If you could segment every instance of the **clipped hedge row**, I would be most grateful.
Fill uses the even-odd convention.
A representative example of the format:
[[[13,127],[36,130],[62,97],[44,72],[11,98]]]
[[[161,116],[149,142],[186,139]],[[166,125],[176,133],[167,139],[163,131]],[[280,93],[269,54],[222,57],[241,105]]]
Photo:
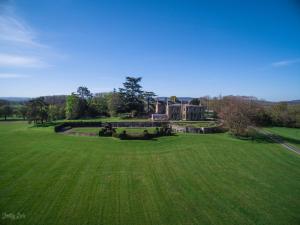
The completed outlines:
[[[71,122],[64,122],[55,126],[54,129],[55,132],[62,132],[66,130],[65,128],[70,127],[72,128],[77,127],[103,127],[109,124],[113,127],[158,127],[165,126],[169,123],[165,122],[124,122],[110,122],[90,121],[73,121]]]
[[[145,129],[143,132],[139,133],[127,133],[125,129],[122,133],[117,133],[115,129],[114,128],[104,127],[106,128],[102,128],[99,132],[99,136],[109,137],[113,137],[118,138],[121,140],[149,140],[158,137],[165,136],[169,136],[173,135],[171,128],[166,127],[162,128],[156,128],[156,129],[155,133],[149,133],[148,130]]]

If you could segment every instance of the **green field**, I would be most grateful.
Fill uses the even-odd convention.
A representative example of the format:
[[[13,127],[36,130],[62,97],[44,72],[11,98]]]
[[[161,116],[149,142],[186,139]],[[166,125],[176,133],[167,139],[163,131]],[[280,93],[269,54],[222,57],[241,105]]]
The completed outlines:
[[[129,141],[112,138],[68,136],[54,133],[53,127],[33,128],[22,122],[0,122],[0,215],[20,213],[26,217],[18,220],[4,217],[0,218],[0,224],[45,225],[51,224],[60,225],[96,225],[100,224],[111,225],[162,225],[199,225],[203,224],[236,225],[295,225],[300,223],[300,156],[284,149],[279,145],[262,140],[248,141],[233,138],[227,134],[212,134],[202,135],[184,134],[147,141]]]
[[[295,128],[277,127],[267,127],[269,128],[264,128],[264,129],[281,137],[286,141],[300,148],[300,128]]]
[[[177,122],[179,121],[173,121],[173,125],[174,124],[181,126],[186,126],[198,128],[201,127],[211,127],[216,125],[217,123],[214,121],[183,121]]]

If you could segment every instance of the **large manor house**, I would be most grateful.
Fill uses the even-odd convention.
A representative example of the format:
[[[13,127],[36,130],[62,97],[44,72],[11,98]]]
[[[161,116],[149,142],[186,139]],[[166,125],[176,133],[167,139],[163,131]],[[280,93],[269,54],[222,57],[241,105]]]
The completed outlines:
[[[204,117],[204,107],[200,105],[193,105],[188,102],[185,102],[181,101],[180,103],[171,101],[166,98],[165,101],[159,100],[156,101],[155,114],[152,114],[152,120],[188,120],[193,121],[202,120]]]

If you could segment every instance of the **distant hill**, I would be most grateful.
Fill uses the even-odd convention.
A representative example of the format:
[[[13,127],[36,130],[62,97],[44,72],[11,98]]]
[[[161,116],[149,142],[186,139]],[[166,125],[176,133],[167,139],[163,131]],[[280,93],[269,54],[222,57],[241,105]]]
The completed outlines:
[[[300,104],[300,100],[293,100],[291,101],[286,102],[289,104]]]
[[[280,102],[286,102],[286,103],[291,105],[300,104],[300,98],[299,100],[283,101],[275,101],[259,100],[258,98],[257,102],[264,105],[272,105],[276,104]],[[178,101],[182,101],[187,102],[192,100],[194,98],[192,97],[176,97],[180,100]],[[166,98],[169,98],[170,100],[170,97],[157,97],[156,99],[160,100],[161,101],[165,101]],[[249,99],[249,97],[247,96],[241,96],[245,98],[245,99]]]
[[[49,104],[58,103],[56,102],[63,103],[64,103],[67,95],[56,95],[52,96],[44,96],[47,103],[48,102]],[[33,98],[25,97],[0,97],[0,100],[5,100],[11,102],[24,102],[28,101]],[[262,100],[256,100],[260,103],[266,105],[271,105],[279,103],[279,101],[278,102]],[[300,99],[296,100],[286,101],[280,101],[281,102],[286,102],[286,103],[291,105],[300,104]],[[176,97],[180,100],[179,101],[187,102],[193,99],[193,97]],[[168,97],[157,97],[158,100],[165,101],[165,99]]]
[[[25,102],[30,100],[32,98],[26,97],[0,97],[0,99],[12,102]]]

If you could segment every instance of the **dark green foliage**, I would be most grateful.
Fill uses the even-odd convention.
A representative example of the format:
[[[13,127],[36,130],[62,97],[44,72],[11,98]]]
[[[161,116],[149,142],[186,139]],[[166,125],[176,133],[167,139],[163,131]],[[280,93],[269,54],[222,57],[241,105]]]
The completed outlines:
[[[139,83],[141,82],[142,78],[140,77],[137,78],[133,77],[126,77],[126,82],[122,83],[124,87],[119,89],[119,91],[121,98],[124,103],[126,112],[131,112],[135,111],[138,113],[142,113],[144,110],[144,101],[143,103],[144,97],[144,92],[142,91],[142,87]]]
[[[99,136],[102,136],[111,137],[116,133],[116,129],[112,127],[111,123],[107,123],[99,132]]]
[[[190,102],[191,105],[200,105],[200,99],[198,98],[193,98]]]
[[[43,123],[48,120],[48,113],[49,107],[47,103],[45,102],[43,97],[41,97],[34,99],[30,100],[27,104],[27,118],[29,122],[29,123],[34,122],[35,124],[39,123]]]
[[[95,96],[90,100],[90,101],[88,105],[88,110],[87,112],[88,116],[92,117],[103,116],[109,116],[108,110],[108,106],[109,94],[99,94]]]
[[[17,109],[17,111],[18,109],[17,114],[23,118],[24,121],[26,118],[28,109],[26,105],[23,105],[21,106]]]
[[[133,118],[132,113],[121,113],[123,114],[119,114],[119,117],[122,119],[129,119]]]
[[[92,98],[92,94],[91,93],[87,87],[80,86],[79,88],[78,86],[77,92],[78,96],[82,99],[88,99]]]
[[[87,108],[87,103],[85,99],[80,98],[77,94],[73,93],[71,95],[67,97],[66,106],[66,118],[69,119],[77,119],[85,115],[85,112]]]
[[[122,98],[120,94],[121,93],[116,92],[115,88],[114,91],[111,93],[109,95],[107,99],[108,112],[110,115],[111,116],[115,116],[121,113],[125,111],[124,101],[123,103]]]
[[[49,109],[48,114],[49,112],[49,118],[51,121],[55,121],[60,119],[64,119],[65,114],[65,110],[63,106],[57,105],[49,105]]]
[[[0,112],[0,116],[2,116],[6,119],[4,120],[8,119],[6,118],[12,115],[13,113],[13,108],[9,105],[3,105],[2,107],[1,105]]]

